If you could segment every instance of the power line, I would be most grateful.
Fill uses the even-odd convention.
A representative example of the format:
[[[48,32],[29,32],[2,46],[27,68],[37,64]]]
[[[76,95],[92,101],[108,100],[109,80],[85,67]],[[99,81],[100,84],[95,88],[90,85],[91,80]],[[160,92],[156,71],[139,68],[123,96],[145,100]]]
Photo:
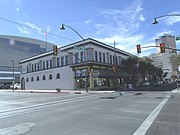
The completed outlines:
[[[55,36],[61,38],[71,41],[75,42],[74,41],[74,40],[61,36],[56,34],[45,31],[37,28],[34,28],[30,26],[20,23],[14,21],[1,17],[0,16],[0,20],[3,20],[11,23],[25,27],[31,29],[42,32],[43,34],[45,32],[49,35]]]

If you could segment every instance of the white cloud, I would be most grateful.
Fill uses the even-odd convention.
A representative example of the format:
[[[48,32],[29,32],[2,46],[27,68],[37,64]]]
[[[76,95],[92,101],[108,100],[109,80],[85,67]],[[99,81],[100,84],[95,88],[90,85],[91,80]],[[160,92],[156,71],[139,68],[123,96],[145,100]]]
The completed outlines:
[[[132,53],[136,52],[136,48],[135,50],[136,45],[141,43],[141,42],[144,38],[145,34],[137,34],[138,30],[139,30],[140,24],[141,22],[145,21],[145,18],[142,13],[143,10],[141,0],[135,0],[131,6],[123,10],[118,10],[110,9],[104,10],[100,9],[98,10],[100,17],[102,16],[105,20],[103,23],[95,24],[96,31],[96,35],[99,36],[106,34],[107,37],[105,38],[100,38],[96,39],[99,40],[108,44],[113,44],[114,40],[116,43],[116,47],[125,51]]]
[[[19,12],[21,10],[18,8],[16,8],[16,11]]]
[[[41,33],[42,31],[42,29],[36,25],[28,22],[24,23],[31,28],[38,31],[38,33]]]
[[[178,22],[180,22],[180,13],[179,11],[175,11],[170,13],[167,15],[178,14],[179,16],[168,16],[161,19],[162,20],[164,20],[167,25],[172,25]]]
[[[47,28],[47,32],[50,32],[51,31],[51,27],[50,24]]]
[[[145,37],[142,35],[136,35],[128,37],[116,35],[114,35],[114,36],[101,39],[96,39],[103,42],[104,42],[113,46],[114,40],[116,44],[116,48],[118,48],[125,51],[132,53],[135,53],[136,52],[136,48],[135,48],[137,44],[140,44],[140,41]]]
[[[154,40],[158,38],[163,35],[168,34],[169,34],[173,35],[174,31],[163,29],[165,30],[160,31],[162,32],[157,32],[153,38],[150,40]]]
[[[145,21],[145,19],[143,15],[140,15],[139,20],[141,21]]]
[[[88,24],[89,24],[93,22],[93,19],[89,19],[83,23]]]
[[[26,34],[30,35],[32,34],[28,31],[26,31],[28,30],[24,27],[17,26],[18,29],[21,34]]]

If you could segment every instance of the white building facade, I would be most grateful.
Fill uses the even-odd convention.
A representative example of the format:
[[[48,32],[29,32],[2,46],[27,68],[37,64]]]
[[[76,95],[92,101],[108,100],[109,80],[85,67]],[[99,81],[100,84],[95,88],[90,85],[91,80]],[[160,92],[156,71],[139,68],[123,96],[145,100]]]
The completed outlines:
[[[53,51],[25,59],[20,61],[21,69],[22,67],[21,82],[21,88],[24,89],[70,89],[68,90],[75,89],[82,89],[86,88],[94,90],[101,89],[109,89],[113,88],[115,84],[121,86],[125,84],[128,77],[128,75],[122,67],[122,60],[134,55],[127,52],[123,51],[90,38],[83,41],[78,42],[59,48],[59,52],[57,56],[53,56]],[[113,71],[115,67],[116,71]]]
[[[158,67],[162,69],[163,67],[162,59],[162,55],[161,55],[154,53],[148,56],[148,57],[153,60],[153,63],[152,64],[156,67]]]

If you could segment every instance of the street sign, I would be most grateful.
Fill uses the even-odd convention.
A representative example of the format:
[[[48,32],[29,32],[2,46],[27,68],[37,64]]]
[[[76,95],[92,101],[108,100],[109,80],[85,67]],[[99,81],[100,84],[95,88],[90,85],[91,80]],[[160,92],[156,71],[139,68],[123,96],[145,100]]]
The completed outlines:
[[[75,46],[74,45],[74,49],[79,50],[83,50],[83,48]]]
[[[180,36],[176,36],[176,41],[180,40]]]

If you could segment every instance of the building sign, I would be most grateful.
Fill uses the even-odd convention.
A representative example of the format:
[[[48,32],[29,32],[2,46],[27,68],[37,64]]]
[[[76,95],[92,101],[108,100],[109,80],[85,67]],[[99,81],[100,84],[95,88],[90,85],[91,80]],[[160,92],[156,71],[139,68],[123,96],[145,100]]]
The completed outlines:
[[[98,78],[100,74],[98,70],[94,70],[92,75],[93,75],[94,78]]]
[[[85,69],[80,69],[75,71],[75,75],[76,77],[80,77],[85,76]]]

